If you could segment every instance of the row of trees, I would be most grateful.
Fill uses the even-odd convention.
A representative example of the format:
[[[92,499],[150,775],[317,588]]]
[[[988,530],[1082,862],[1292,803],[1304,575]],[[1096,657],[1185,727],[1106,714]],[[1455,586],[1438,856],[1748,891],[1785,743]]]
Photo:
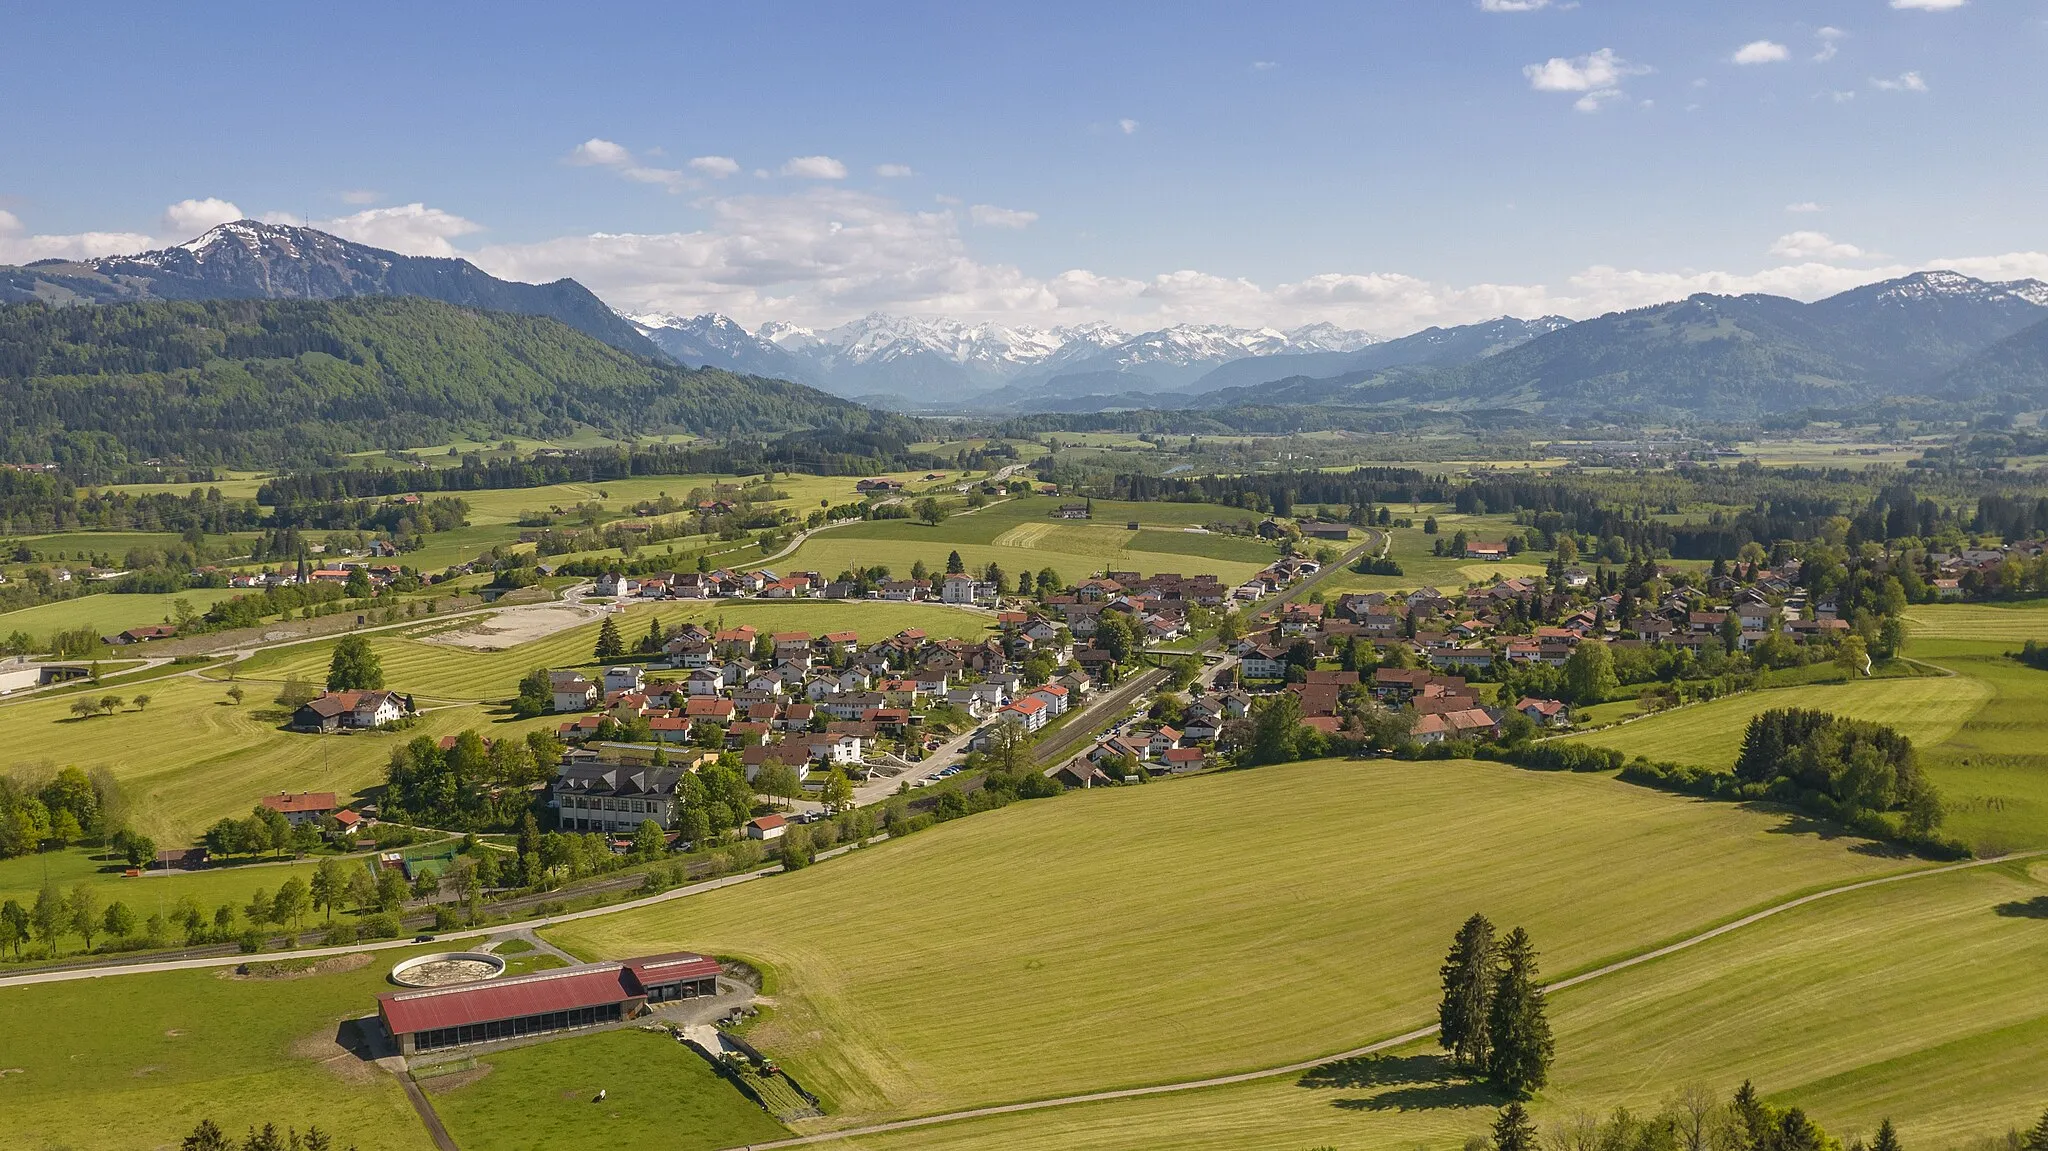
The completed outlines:
[[[291,1127],[280,1132],[274,1123],[267,1122],[259,1129],[252,1126],[243,1140],[238,1142],[227,1136],[213,1120],[203,1118],[180,1143],[180,1151],[333,1151],[335,1144],[331,1136],[316,1126],[310,1126],[302,1133]],[[351,1142],[346,1151],[355,1151],[355,1145]]]
[[[1461,926],[1440,972],[1443,994],[1439,1010],[1439,1042],[1459,1068],[1486,1076],[1496,1087],[1515,1098],[1527,1098],[1545,1085],[1555,1051],[1533,943],[1524,929],[1517,927],[1497,941],[1494,925],[1482,914],[1474,914]]]

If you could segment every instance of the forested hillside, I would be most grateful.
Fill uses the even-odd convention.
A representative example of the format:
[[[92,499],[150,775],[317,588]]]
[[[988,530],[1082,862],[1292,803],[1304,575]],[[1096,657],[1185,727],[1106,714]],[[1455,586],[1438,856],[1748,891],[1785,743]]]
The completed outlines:
[[[222,300],[57,308],[37,303],[0,306],[0,460],[105,465],[150,458],[250,467],[308,464],[356,450],[437,444],[457,437],[564,436],[583,424],[615,435],[683,431],[714,436],[815,428],[864,431],[876,418],[864,408],[800,385],[662,363],[616,350],[553,319],[473,310],[418,298],[362,297],[327,301]]]

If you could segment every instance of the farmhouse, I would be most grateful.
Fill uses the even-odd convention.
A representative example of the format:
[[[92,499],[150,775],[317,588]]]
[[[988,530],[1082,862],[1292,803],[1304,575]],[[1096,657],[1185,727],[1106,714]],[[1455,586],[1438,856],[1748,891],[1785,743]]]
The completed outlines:
[[[339,806],[335,793],[301,793],[263,796],[259,802],[264,808],[281,813],[292,826],[315,821],[335,812]]]
[[[378,996],[378,1014],[403,1056],[441,1048],[587,1027],[634,1018],[646,1012],[648,1005],[717,994],[718,961],[687,952],[625,960],[579,965],[518,976],[440,987],[386,993]]]
[[[290,726],[295,730],[315,732],[330,732],[342,729],[370,729],[388,725],[417,713],[411,697],[393,691],[344,691],[325,693],[295,710]]]

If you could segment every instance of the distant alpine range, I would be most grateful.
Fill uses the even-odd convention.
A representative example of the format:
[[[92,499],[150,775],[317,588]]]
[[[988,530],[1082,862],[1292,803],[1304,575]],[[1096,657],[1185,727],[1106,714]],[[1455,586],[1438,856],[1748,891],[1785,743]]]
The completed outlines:
[[[134,255],[0,268],[0,302],[87,305],[173,300],[329,300],[368,296],[414,296],[473,309],[547,317],[620,350],[645,358],[794,382],[872,407],[910,413],[1031,413],[1306,407],[1482,412],[1509,408],[1552,417],[1630,414],[1661,418],[1747,419],[1786,411],[1965,402],[1987,405],[2048,399],[2048,285],[2036,280],[1988,282],[1948,271],[1926,271],[1808,302],[1768,295],[1705,295],[1584,320],[1509,317],[1387,338],[1322,322],[1285,329],[1185,323],[1136,334],[1102,322],[1049,327],[875,314],[822,331],[775,321],[750,329],[726,316],[616,311],[571,278],[537,286],[497,279],[462,259],[408,257],[305,228],[244,220],[222,225],[183,245]]]

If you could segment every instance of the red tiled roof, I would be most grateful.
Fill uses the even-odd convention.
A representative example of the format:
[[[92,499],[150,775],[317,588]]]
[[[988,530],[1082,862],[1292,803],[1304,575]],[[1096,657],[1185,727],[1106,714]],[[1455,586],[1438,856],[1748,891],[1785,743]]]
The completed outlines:
[[[393,1034],[415,1033],[462,1025],[619,1003],[639,993],[625,981],[629,978],[623,965],[612,963],[568,968],[471,984],[380,994],[380,1011]]]
[[[722,970],[717,960],[693,953],[681,952],[626,960],[623,965],[638,981],[643,988],[676,981],[715,978]]]
[[[302,793],[297,795],[285,794],[263,797],[261,803],[265,808],[287,814],[309,812],[323,813],[334,810],[338,806],[335,793]]]

